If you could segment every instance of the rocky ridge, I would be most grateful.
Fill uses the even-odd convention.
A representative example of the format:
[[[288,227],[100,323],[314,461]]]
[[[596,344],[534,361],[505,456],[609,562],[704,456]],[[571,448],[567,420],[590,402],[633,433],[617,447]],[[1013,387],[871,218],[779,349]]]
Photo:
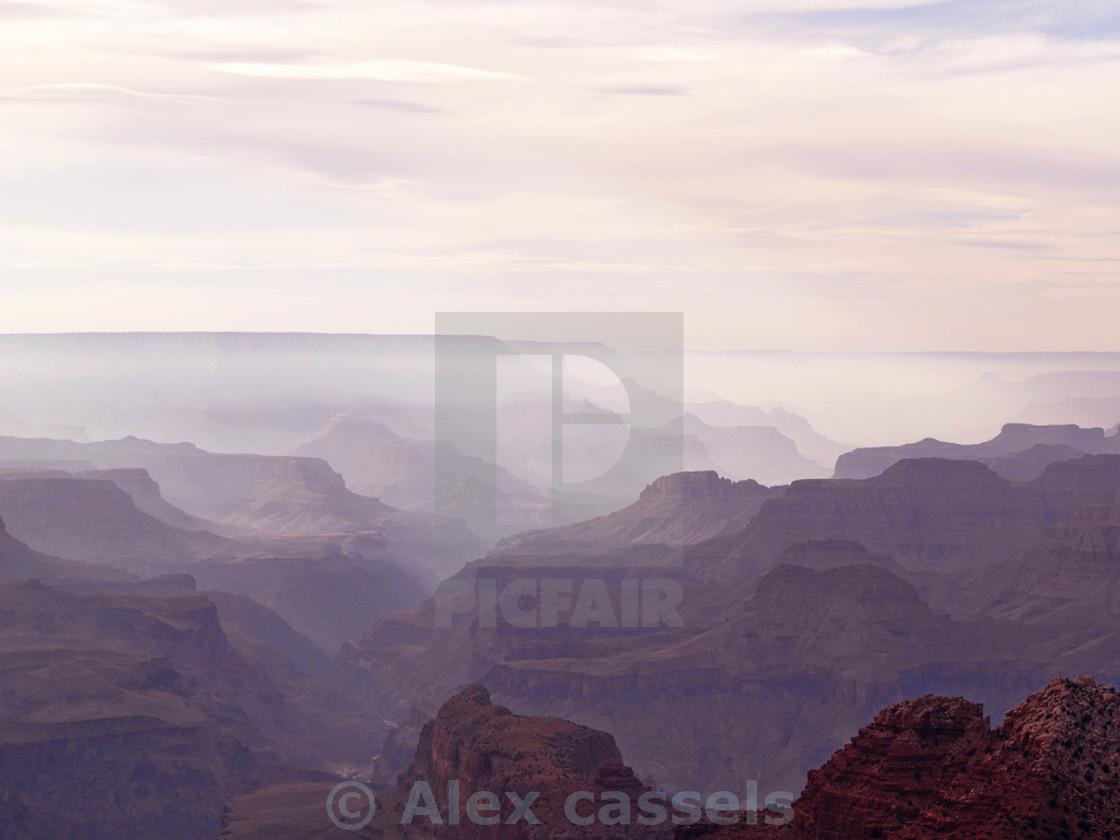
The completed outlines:
[[[1073,680],[1057,678],[1012,711],[1001,726],[992,729],[980,705],[958,698],[929,695],[884,709],[818,771],[812,771],[802,796],[794,802],[792,823],[784,827],[741,824],[724,828],[696,828],[680,832],[680,837],[738,840],[769,837],[791,840],[924,840],[931,837],[965,840],[1025,840],[1032,838],[1077,838],[1106,840],[1120,835],[1120,694],[1086,676]]]

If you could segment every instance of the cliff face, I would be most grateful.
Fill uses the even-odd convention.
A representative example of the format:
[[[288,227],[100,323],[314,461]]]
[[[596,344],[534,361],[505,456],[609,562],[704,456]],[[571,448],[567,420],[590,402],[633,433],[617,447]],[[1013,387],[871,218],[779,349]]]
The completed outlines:
[[[1085,504],[1114,504],[1120,491],[1120,455],[1098,455],[1050,465],[1039,479],[1025,483],[1010,482],[980,463],[936,458],[900,461],[870,480],[795,481],[781,497],[765,502],[753,520],[741,532],[687,548],[688,567],[703,580],[737,580],[765,569],[786,546],[805,540],[842,539],[861,543],[873,553],[891,555],[907,573],[960,578],[1017,555],[1052,527],[1066,520]],[[912,576],[935,606],[949,606],[954,593]]]
[[[1020,561],[1056,523],[1088,517],[1075,511],[1087,500],[1113,503],[1120,488],[1120,457],[1103,455],[1053,465],[1037,481],[1016,485],[974,462],[943,460],[903,461],[875,479],[795,482],[781,497],[767,500],[742,532],[684,547],[682,626],[651,632],[604,629],[480,627],[468,608],[453,627],[436,627],[433,605],[387,617],[340,654],[369,677],[366,692],[391,720],[404,720],[412,704],[429,713],[460,685],[484,680],[499,701],[536,713],[571,718],[612,732],[637,771],[660,784],[734,789],[753,777],[772,789],[797,790],[807,768],[822,761],[857,724],[883,705],[926,692],[964,693],[999,709],[1009,708],[1050,675],[1068,668],[1113,680],[1120,671],[1120,633],[1103,618],[1120,599],[1112,552],[1119,532],[1103,518],[1078,539],[1079,550],[1033,574]],[[984,593],[976,576],[988,569],[1000,586],[1032,585],[1030,608],[1064,603],[1060,636],[1022,610],[983,609],[955,612]],[[587,554],[524,550],[498,556],[511,562],[507,577],[560,578],[587,573]],[[656,547],[641,544],[607,552],[626,575],[642,567],[630,559]],[[644,501],[694,480],[690,476],[650,488]],[[469,601],[473,578],[458,578]],[[658,569],[657,578],[678,572]]]
[[[130,495],[111,480],[91,480],[68,477],[26,478],[0,480],[0,510],[13,534],[35,549],[54,556],[105,564],[140,572],[162,569],[193,560],[203,553],[222,550],[226,543],[222,538],[202,531],[176,528],[140,511]]]
[[[578,524],[521,534],[500,544],[499,549],[547,549],[653,543],[683,546],[742,529],[758,511],[765,500],[780,496],[784,488],[768,488],[751,480],[735,482],[721,477],[714,471],[673,473],[657,479],[644,489],[637,502],[609,515]]]
[[[424,597],[425,589],[406,572],[392,563],[377,558],[367,559],[324,546],[309,545],[306,555],[291,557],[257,556],[229,562],[222,560],[198,562],[182,568],[195,576],[201,587],[244,594],[272,610],[327,653],[333,653],[346,641],[364,630],[380,616],[419,603]]]
[[[688,552],[697,575],[709,580],[736,580],[762,570],[788,545],[804,540],[843,539],[861,543],[874,553],[889,554],[906,570],[971,571],[1026,544],[1048,525],[1041,500],[1004,480],[983,465],[974,462],[928,459],[900,462],[881,475],[868,480],[811,480],[794,482],[782,497],[765,503],[753,521],[738,534],[695,547]]]
[[[228,539],[204,531],[173,526],[138,509],[135,500],[138,495],[159,511],[158,486],[140,470],[107,470],[80,477],[0,474],[0,511],[12,533],[32,548],[57,557],[102,564],[140,574],[189,572],[205,587],[245,593],[277,612],[325,650],[333,653],[345,640],[367,629],[375,617],[420,602],[426,591],[410,571],[399,566],[386,540],[379,535],[336,537]],[[38,574],[29,567],[22,577],[56,578],[40,561]],[[135,496],[120,488],[126,484]]]
[[[1017,703],[1047,672],[1034,649],[1046,634],[991,622],[958,622],[927,607],[910,584],[885,569],[868,565],[817,570],[781,565],[763,577],[754,596],[716,626],[679,635],[665,633],[609,648],[605,645],[548,657],[542,647],[517,650],[482,673],[501,701],[540,713],[559,714],[612,732],[638,773],[672,789],[741,789],[752,778],[766,789],[798,791],[806,769],[822,761],[857,725],[884,704],[931,689],[972,692],[1002,709]]]
[[[67,591],[35,582],[0,584],[0,787],[11,795],[0,806],[0,825],[22,826],[1,836],[32,840],[55,838],[171,837],[204,840],[214,837],[224,801],[261,785],[325,777],[322,773],[295,769],[294,762],[319,767],[367,761],[385,729],[376,717],[365,713],[307,673],[309,645],[256,604],[222,603],[229,622],[223,627],[216,603],[190,590],[188,580],[169,578],[138,584],[99,586],[96,592]]]
[[[7,532],[5,521],[0,517],[0,582],[34,579],[45,581],[82,581],[125,582],[133,579],[132,575],[126,572],[88,563],[66,560],[45,555],[34,550]]]
[[[211,453],[189,444],[159,444],[133,437],[87,444],[58,440],[28,440],[0,437],[0,459],[34,459],[46,465],[53,461],[86,461],[103,470],[144,469],[158,484],[165,498],[188,514],[236,528],[286,533],[378,532],[397,559],[440,579],[477,555],[482,546],[460,521],[398,511],[375,499],[350,492],[340,475],[320,458]]]
[[[1071,646],[1076,661],[1069,664],[1099,673],[1115,674],[1120,660],[1116,655],[1106,656],[1108,647],[1117,636],[1112,618],[1120,607],[1120,505],[1092,505],[1081,509],[1066,522],[1052,529],[1043,540],[1009,561],[999,564],[974,581],[959,613],[963,615],[991,615],[1047,627],[1055,637],[1092,631],[1092,635]],[[1083,657],[1091,653],[1091,661]]]
[[[414,738],[413,759],[391,788],[376,797],[377,807],[365,825],[355,827],[345,834],[360,839],[444,840],[576,840],[580,838],[640,838],[644,840],[667,840],[673,835],[666,812],[661,823],[649,827],[639,823],[640,797],[649,791],[625,764],[611,734],[556,718],[521,716],[492,703],[487,689],[476,683],[447,700]],[[314,840],[341,837],[345,833],[333,826],[324,808],[335,784],[276,784],[234,799],[226,809],[219,836],[222,840]],[[621,796],[631,804],[630,817],[616,825],[602,816],[603,802],[617,802]],[[332,811],[336,819],[352,824],[369,812],[367,801],[346,805],[356,817],[349,821],[338,807]],[[577,818],[596,817],[587,824],[575,824],[564,809],[569,796],[584,793],[575,809]],[[493,807],[472,797],[494,793]],[[527,807],[517,817],[519,801]],[[494,824],[479,824],[479,817]]]
[[[672,789],[740,790],[751,778],[770,790],[799,790],[806,769],[822,761],[863,721],[884,704],[931,690],[971,693],[1001,708],[1011,707],[1052,671],[1038,660],[1032,647],[1049,638],[1044,631],[985,621],[959,622],[928,608],[912,585],[888,570],[870,563],[871,556],[858,545],[825,541],[798,546],[792,554],[807,566],[780,565],[761,578],[753,593],[718,586],[688,590],[687,600],[720,599],[721,619],[705,624],[613,635],[593,626],[581,636],[535,628],[481,628],[467,621],[446,630],[434,627],[433,605],[383,619],[368,636],[345,647],[340,657],[370,679],[368,691],[400,720],[412,704],[438,703],[472,679],[485,682],[500,701],[531,712],[574,719],[612,733],[639,775]],[[410,701],[388,693],[403,686],[414,692]]]
[[[447,442],[434,442],[433,418],[426,414],[422,417],[395,418],[397,428],[407,428],[413,437],[426,436],[424,440],[401,437],[386,424],[366,416],[350,414],[336,417],[320,435],[293,450],[294,455],[325,459],[345,477],[347,486],[359,493],[378,498],[395,507],[415,511],[435,511],[464,520],[477,533],[491,542],[512,532],[536,528],[552,521],[552,503],[527,482],[512,475],[503,467],[459,452]],[[496,485],[498,500],[510,520],[502,524],[501,534],[490,531],[496,524],[487,520],[488,503],[484,489]]]
[[[834,478],[869,478],[878,475],[902,459],[935,458],[982,461],[1007,478],[1018,479],[1035,478],[1050,463],[1088,455],[1120,452],[1120,439],[1117,435],[1107,436],[1102,428],[1081,428],[1075,425],[1032,425],[1008,422],[994,439],[977,444],[966,445],[945,442],[930,438],[903,446],[859,448],[842,455],[837,459]]]
[[[667,828],[653,829],[637,826],[574,826],[565,815],[565,802],[572,793],[583,791],[597,797],[607,790],[623,792],[635,802],[647,789],[626,766],[611,734],[555,718],[521,716],[492,703],[485,687],[475,684],[448,700],[421,732],[413,760],[394,788],[383,797],[370,836],[473,838],[529,840],[576,837],[664,837],[671,833]],[[478,826],[470,818],[465,804],[475,791],[514,792],[521,798],[538,792],[531,809],[540,825],[522,819],[508,825],[514,807],[508,799],[502,803],[500,825]],[[417,781],[429,783],[445,821],[435,827],[427,817],[418,817],[408,826],[399,823]],[[449,783],[460,783],[460,802],[455,814],[458,825],[449,824]]]
[[[930,695],[885,709],[821,769],[810,773],[803,795],[794,803],[794,819],[787,828],[741,825],[715,830],[691,830],[687,836],[726,840],[771,837],[793,840],[922,840],[934,837],[955,840],[1025,840],[1029,838],[1108,838],[1120,833],[1120,694],[1085,677],[1074,680],[1056,679],[1009,714],[1001,726],[992,731],[980,705],[963,700]]]
[[[164,445],[131,438],[94,444],[0,438],[0,457],[21,452],[43,458],[41,465],[67,456],[85,457],[105,468],[73,474],[60,470],[0,470],[0,516],[6,517],[11,532],[36,550],[63,558],[101,563],[140,574],[190,572],[206,587],[227,589],[251,596],[277,612],[328,652],[365,630],[378,616],[419,603],[438,581],[476,555],[479,544],[461,522],[395,510],[374,499],[351,493],[326,463],[317,459],[211,454],[187,444]],[[57,579],[40,563],[6,577]],[[164,500],[160,488],[167,488],[196,514],[214,519],[198,519]]]
[[[297,770],[271,754],[251,749],[228,731],[208,724],[172,725],[148,715],[57,724],[16,725],[0,723],[0,782],[5,792],[0,798],[0,833],[10,840],[117,840],[122,837],[173,837],[185,840],[209,840],[216,832],[223,803],[230,797],[259,786],[319,775]]]
[[[206,530],[214,524],[194,518],[167,502],[163,497],[158,483],[143,469],[119,468],[115,469],[80,471],[74,473],[72,477],[89,480],[108,480],[129,494],[137,508],[143,512],[169,525],[188,530]]]

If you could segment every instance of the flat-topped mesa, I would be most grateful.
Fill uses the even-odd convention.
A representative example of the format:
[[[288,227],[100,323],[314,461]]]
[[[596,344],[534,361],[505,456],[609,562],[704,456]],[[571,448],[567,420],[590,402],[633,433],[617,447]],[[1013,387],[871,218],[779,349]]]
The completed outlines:
[[[1074,506],[1079,507],[1086,504],[1104,503],[1107,495],[1110,502],[1120,488],[1120,455],[1103,454],[1086,456],[1073,460],[1055,462],[1047,466],[1041,476],[1032,483],[1033,487],[1050,496],[1072,497],[1078,499]]]
[[[642,491],[640,498],[646,500],[660,496],[691,498],[710,495],[725,495],[729,493],[753,493],[767,488],[752,479],[737,482],[721,476],[713,470],[674,473],[657,478]]]
[[[705,561],[692,563],[697,575],[706,580],[740,580],[766,569],[788,545],[807,540],[842,539],[862,543],[873,555],[890,555],[904,570],[940,573],[975,570],[1007,557],[1023,547],[1058,520],[1051,510],[1054,506],[1028,486],[1014,485],[981,463],[935,458],[903,460],[871,479],[796,480],[779,495],[767,500],[741,533],[696,548],[692,555]]]
[[[852,598],[861,601],[869,600],[869,596],[879,594],[889,602],[904,602],[916,605],[922,603],[914,586],[889,570],[873,564],[859,564],[819,570],[800,566],[783,564],[776,566],[764,575],[758,583],[757,598],[763,601],[772,601],[799,592],[806,594],[813,593],[836,600]]]
[[[786,564],[818,569],[831,568],[854,565],[877,565],[889,568],[898,567],[896,562],[886,554],[873,554],[862,544],[857,541],[835,538],[812,539],[790,544],[777,555],[774,561],[775,566]]]
[[[180,562],[192,562],[202,553],[223,546],[222,538],[196,530],[182,530],[141,510],[132,495],[100,472],[79,477],[46,478],[30,477],[0,481],[0,504],[13,534],[33,549],[55,557],[105,564],[144,573]],[[156,491],[149,496],[140,496],[145,507],[159,514],[161,505],[186,520],[186,515],[163,502]],[[140,476],[149,481],[147,474],[140,471],[128,471],[127,480],[131,484]]]
[[[1095,453],[1104,442],[1106,436],[1103,428],[1097,427],[1084,428],[1074,424],[1035,425],[1020,423],[1005,423],[997,437],[988,442],[990,448],[1018,451],[1040,444],[1067,444],[1086,453]]]
[[[109,480],[134,497],[139,496],[146,496],[151,497],[160,496],[160,489],[158,484],[146,469],[140,468],[119,467],[106,469],[77,471],[72,475],[76,478],[94,480]]]
[[[864,621],[887,621],[904,622],[932,617],[933,613],[921,599],[915,587],[897,575],[876,565],[850,565],[820,570],[792,565],[778,565],[761,578],[755,598],[750,603],[756,613],[792,627],[799,627],[807,633],[816,633],[826,620],[833,634],[845,627],[855,630]],[[838,643],[845,641],[834,635],[828,641]]]
[[[892,464],[902,459],[931,457],[982,461],[999,467],[1002,475],[1014,472],[1015,464],[1033,449],[1033,460],[1062,460],[1083,455],[1117,451],[1120,441],[1116,435],[1109,437],[1101,427],[1084,428],[1074,425],[1034,425],[1019,423],[1007,423],[996,437],[978,444],[958,444],[929,438],[898,446],[858,448],[843,454],[837,460],[834,478],[868,478],[880,474]]]
[[[570,525],[519,534],[500,543],[499,552],[518,552],[552,550],[563,547],[602,548],[606,546],[647,544],[684,545],[696,544],[720,535],[738,532],[753,518],[766,500],[780,497],[785,490],[782,486],[769,488],[753,480],[732,481],[711,470],[674,473],[659,477],[646,487],[635,502],[608,515]]]
[[[880,483],[903,483],[913,487],[926,487],[933,485],[949,490],[962,486],[988,485],[995,486],[1005,485],[1006,481],[985,464],[976,461],[934,457],[903,459],[890,466],[875,480]]]

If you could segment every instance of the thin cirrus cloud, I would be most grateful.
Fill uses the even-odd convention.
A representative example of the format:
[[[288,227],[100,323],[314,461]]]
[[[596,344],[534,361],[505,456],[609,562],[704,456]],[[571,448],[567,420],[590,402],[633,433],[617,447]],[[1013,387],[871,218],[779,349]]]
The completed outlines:
[[[690,92],[687,88],[665,85],[640,85],[636,86],[622,86],[601,88],[601,92],[627,96],[687,96]]]
[[[515,78],[514,74],[440,62],[387,59],[344,64],[306,63],[223,62],[212,65],[217,71],[256,78],[275,79],[336,81],[341,80],[359,80],[397,82],[434,82],[490,80]]]
[[[421,102],[402,100],[372,99],[353,99],[352,104],[360,106],[408,113],[427,114],[436,114],[447,113],[444,109],[434,107]]]
[[[140,90],[112,84],[85,82],[67,82],[30,86],[0,91],[0,99],[45,100],[71,100],[128,98],[145,99],[172,102],[221,102],[228,101],[217,97],[192,94]]]

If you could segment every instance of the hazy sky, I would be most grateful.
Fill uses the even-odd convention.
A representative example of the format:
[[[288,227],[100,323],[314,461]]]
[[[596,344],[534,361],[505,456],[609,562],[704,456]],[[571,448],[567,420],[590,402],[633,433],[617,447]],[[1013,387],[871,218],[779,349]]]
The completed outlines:
[[[528,2],[345,0],[49,0],[0,4],[0,331],[212,329],[431,332],[435,310],[680,310],[691,347],[826,349],[1120,349],[1120,10],[1114,0],[956,0],[926,4],[897,0],[539,0]]]

